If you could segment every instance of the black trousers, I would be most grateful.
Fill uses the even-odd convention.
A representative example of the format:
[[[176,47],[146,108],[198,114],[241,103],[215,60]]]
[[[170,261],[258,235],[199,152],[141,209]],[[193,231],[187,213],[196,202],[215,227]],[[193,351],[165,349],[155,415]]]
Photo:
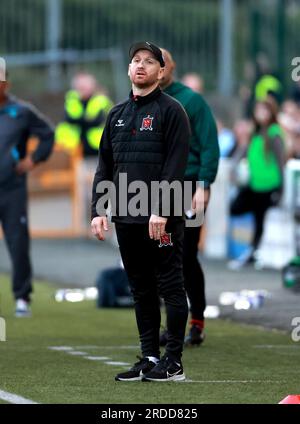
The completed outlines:
[[[159,333],[161,320],[159,295],[163,298],[166,306],[168,337],[168,342],[166,346],[166,352],[170,357],[180,359],[182,353],[188,310],[184,286],[182,258],[183,253],[184,221],[166,223],[166,232],[171,234],[171,245],[164,245],[160,247],[160,242],[149,238],[148,225],[140,224],[116,224],[116,231],[122,259],[129,279],[134,300],[136,317],[143,356],[154,356],[159,357]]]
[[[198,246],[201,228],[202,227],[186,227],[184,231],[183,267],[185,288],[190,302],[191,319],[204,321],[204,311],[206,307],[205,286],[205,280],[203,271],[201,265],[198,260]]]
[[[281,196],[281,189],[264,192],[256,192],[251,189],[247,187],[241,190],[231,205],[230,210],[231,215],[235,216],[237,215],[241,215],[245,213],[252,212],[254,216],[255,223],[255,227],[251,244],[251,245],[255,250],[259,244],[263,234],[264,226],[264,221],[267,210],[271,207],[276,205],[279,201]]]
[[[12,263],[12,281],[13,291],[15,299],[21,298],[28,301],[30,300],[30,293],[32,292],[31,271],[31,266],[29,254],[30,248],[27,213],[27,194],[25,186],[18,188],[0,192],[0,220],[9,253]]]

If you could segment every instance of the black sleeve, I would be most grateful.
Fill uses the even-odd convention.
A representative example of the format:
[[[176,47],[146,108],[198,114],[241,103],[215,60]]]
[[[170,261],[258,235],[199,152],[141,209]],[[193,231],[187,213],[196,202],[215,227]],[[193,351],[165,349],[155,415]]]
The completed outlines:
[[[109,132],[110,125],[110,121],[111,115],[109,115],[102,135],[100,145],[98,159],[98,164],[94,178],[92,192],[92,213],[91,217],[92,219],[97,216],[99,216],[96,209],[97,203],[101,196],[101,193],[96,193],[97,186],[100,182],[105,181],[113,181],[113,159],[112,148],[110,138],[110,130]]]
[[[175,181],[179,181],[182,185],[187,164],[189,149],[189,140],[191,133],[188,116],[180,104],[174,101],[167,109],[164,119],[163,127],[165,147],[165,156],[160,181],[165,181],[170,184]],[[162,210],[163,198],[164,194],[162,190],[159,193],[158,204],[159,210],[156,203],[153,213],[157,214],[158,210],[160,215],[163,216]],[[174,197],[171,195],[170,202],[170,211],[174,210],[173,205]],[[164,193],[167,195],[167,191]]]
[[[31,105],[28,109],[28,135],[38,137],[39,143],[32,155],[32,160],[36,163],[44,161],[48,158],[51,153],[54,143],[54,130],[52,124],[39,112]]]

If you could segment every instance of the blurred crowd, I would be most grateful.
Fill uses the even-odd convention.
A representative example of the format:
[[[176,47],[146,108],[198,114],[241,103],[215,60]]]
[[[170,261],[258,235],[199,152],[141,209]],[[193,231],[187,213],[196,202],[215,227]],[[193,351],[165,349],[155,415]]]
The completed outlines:
[[[288,159],[300,159],[300,83],[295,83],[290,92],[286,95],[279,77],[272,72],[264,56],[258,56],[256,64],[245,64],[245,81],[240,88],[240,105],[239,116],[231,117],[229,124],[221,114],[215,113],[218,132],[218,138],[221,158],[230,158],[231,167],[229,196],[231,204],[229,213],[234,216],[249,212],[254,214],[255,221],[253,237],[250,248],[242,260],[233,266],[234,268],[254,260],[256,251],[263,234],[265,215],[269,208],[278,205],[284,189],[284,169]],[[79,172],[79,180],[81,203],[83,205],[82,224],[88,231],[89,225],[89,211],[91,184],[96,166],[99,143],[107,115],[113,103],[105,88],[101,87],[95,76],[82,70],[73,77],[70,90],[65,94],[64,117],[56,129],[56,144],[71,152],[79,149],[82,160]],[[205,89],[205,81],[197,72],[189,72],[182,76],[181,82],[207,99]]]

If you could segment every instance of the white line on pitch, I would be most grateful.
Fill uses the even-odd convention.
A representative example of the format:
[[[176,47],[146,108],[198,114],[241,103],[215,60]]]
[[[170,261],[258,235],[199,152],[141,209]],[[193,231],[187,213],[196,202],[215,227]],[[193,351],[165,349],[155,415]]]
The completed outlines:
[[[109,361],[107,362],[103,362],[108,365],[123,366],[129,366],[130,364],[125,362]]]
[[[74,346],[74,349],[87,349],[85,350],[92,349],[130,349],[140,349],[140,346],[138,345],[123,345],[117,346],[119,345],[109,346],[101,346],[85,345],[82,345],[78,346]]]
[[[83,356],[88,354],[87,352],[79,351],[68,351],[65,353],[75,356]]]
[[[254,345],[253,348],[270,349],[300,349],[300,346],[294,345]]]
[[[101,356],[84,356],[85,359],[96,361],[105,361],[110,359],[112,358]]]
[[[178,383],[192,383],[211,384],[235,384],[262,383],[269,383],[267,384],[276,383],[283,383],[283,381],[263,380],[197,380],[187,379],[182,381],[178,381]]]
[[[0,390],[0,399],[13,404],[36,404],[38,403],[33,401],[17,395],[15,394]]]
[[[72,351],[73,349],[73,347],[67,346],[49,346],[48,349],[58,351]]]

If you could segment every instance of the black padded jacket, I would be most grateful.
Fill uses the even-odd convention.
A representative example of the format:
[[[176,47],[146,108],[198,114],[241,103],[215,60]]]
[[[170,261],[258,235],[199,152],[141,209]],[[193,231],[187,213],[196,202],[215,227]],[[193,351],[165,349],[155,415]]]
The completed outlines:
[[[120,213],[119,195],[127,196],[127,206],[136,193],[128,193],[128,188],[131,183],[138,180],[145,183],[150,193],[151,182],[159,182],[166,181],[170,183],[177,181],[182,184],[186,167],[189,148],[190,127],[188,118],[182,106],[174,99],[157,88],[146,96],[134,96],[131,92],[128,100],[117,105],[110,111],[102,137],[99,152],[99,163],[94,177],[92,207],[92,218],[104,214],[99,209],[99,200],[105,192],[100,193],[98,183],[109,180],[115,184],[116,192],[116,205],[115,212],[112,217],[112,221],[126,223],[148,223],[151,213],[174,218],[174,212],[171,199],[170,215],[160,214],[162,197],[161,191],[154,194],[158,197],[152,205],[150,195],[147,212],[137,216],[132,216],[126,212]],[[119,178],[121,173],[126,175],[126,180],[121,183]]]

